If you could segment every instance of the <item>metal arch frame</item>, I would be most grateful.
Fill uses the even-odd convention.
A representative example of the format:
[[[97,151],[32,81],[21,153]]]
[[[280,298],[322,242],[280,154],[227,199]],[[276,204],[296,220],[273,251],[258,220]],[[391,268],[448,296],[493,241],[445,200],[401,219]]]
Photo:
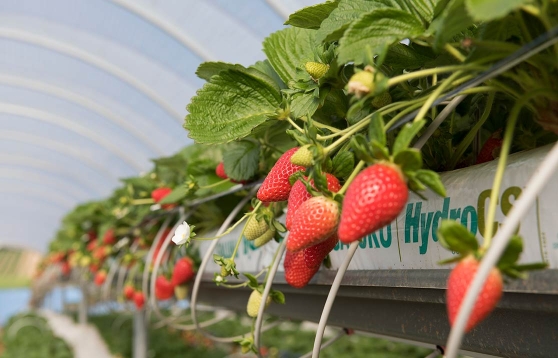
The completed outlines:
[[[191,37],[184,33],[181,29],[165,19],[161,16],[149,11],[143,6],[124,0],[107,0],[110,2],[144,19],[169,35],[194,52],[199,57],[205,61],[214,61],[218,58],[208,51]]]
[[[20,186],[16,185],[12,185],[10,188],[0,187],[0,192],[8,193],[27,194],[32,194],[42,198],[47,199],[48,198],[51,202],[56,203],[61,205],[61,208],[67,210],[74,206],[76,203],[69,199],[63,199],[63,197],[56,195],[49,195],[49,192],[38,189],[36,190],[22,185]]]
[[[280,0],[265,0],[266,3],[281,17],[286,21],[289,17],[291,13],[289,9],[288,9],[282,4]]]
[[[81,189],[72,188],[65,184],[62,186],[55,180],[49,175],[46,175],[32,171],[26,174],[26,169],[3,168],[0,172],[0,181],[7,179],[16,180],[19,182],[28,182],[46,184],[46,186],[59,190],[63,188],[65,192],[71,194],[72,198],[76,200],[83,200],[83,196],[84,197],[90,196],[88,192]]]
[[[96,162],[92,160],[86,155],[82,155],[80,151],[75,151],[75,148],[69,145],[52,140],[47,137],[43,137],[29,133],[11,130],[0,130],[0,139],[16,141],[41,147],[51,150],[64,155],[73,157],[77,159],[83,164],[99,172],[101,172],[106,176],[118,181],[118,177],[113,175],[113,173]]]
[[[15,29],[4,28],[0,28],[0,38],[4,38],[30,44],[72,57],[99,69],[121,80],[137,90],[155,103],[160,107],[179,123],[182,124],[183,120],[183,115],[175,111],[172,106],[147,85],[140,81],[130,74],[124,71],[119,67],[111,63],[84,50],[44,35],[39,35]]]
[[[42,93],[68,101],[96,113],[114,123],[138,139],[140,142],[149,147],[158,155],[166,154],[154,144],[146,134],[138,130],[126,120],[122,117],[90,100],[86,97],[53,85],[40,81],[33,80],[26,78],[13,76],[0,73],[0,84],[3,84],[14,87],[22,88]]]
[[[116,145],[86,128],[64,117],[52,114],[48,112],[25,106],[15,105],[8,103],[0,102],[0,113],[4,113],[31,118],[56,125],[79,134],[95,142],[116,155],[137,171],[141,171],[143,169],[140,165],[136,163],[134,159]]]
[[[3,165],[11,164],[25,167],[34,168],[62,175],[70,178],[72,182],[88,183],[87,187],[88,187],[92,195],[103,195],[104,191],[93,181],[87,180],[88,176],[86,175],[76,175],[78,171],[69,170],[65,170],[60,166],[56,166],[51,162],[46,161],[33,157],[22,155],[0,154],[0,166]],[[83,188],[86,188],[84,185]]]

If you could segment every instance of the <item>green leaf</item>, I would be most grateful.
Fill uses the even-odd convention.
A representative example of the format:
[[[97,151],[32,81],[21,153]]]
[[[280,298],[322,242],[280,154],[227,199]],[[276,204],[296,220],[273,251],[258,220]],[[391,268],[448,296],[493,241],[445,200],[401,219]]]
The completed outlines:
[[[353,148],[358,159],[363,160],[369,163],[374,161],[374,158],[369,147],[369,144],[365,137],[361,134],[357,134],[352,137],[350,142],[352,147]]]
[[[516,19],[512,14],[502,19],[492,21],[485,23],[481,26],[480,33],[480,37],[484,40],[505,41],[513,37],[522,38],[523,36],[522,32]]]
[[[227,70],[211,78],[210,82],[203,87],[191,101],[187,108],[190,113],[186,117],[184,126],[189,132],[189,137],[200,143],[224,143],[247,136],[253,129],[267,120],[268,116],[274,114],[281,100],[281,94],[272,86],[258,78],[243,71],[233,70]]]
[[[334,9],[336,9],[339,3],[338,1],[332,1],[307,7],[304,8],[290,15],[288,20],[285,23],[285,25],[291,25],[291,26],[309,29],[319,29],[321,24],[323,20],[327,18]]]
[[[446,195],[446,191],[444,186],[438,174],[430,170],[425,170],[421,169],[416,171],[415,178],[423,184],[430,188],[434,192],[443,197],[447,196]]]
[[[439,265],[443,265],[447,264],[454,263],[461,261],[465,256],[461,255],[439,261],[438,263]]]
[[[548,267],[548,263],[542,262],[538,263],[534,263],[526,264],[514,265],[513,268],[518,271],[529,271],[546,269]]]
[[[246,273],[242,273],[249,281],[249,287],[255,288],[257,289],[259,285],[256,277],[250,274]]]
[[[315,30],[303,29],[294,27],[290,27],[272,34],[263,41],[263,50],[272,66],[284,83],[288,83],[291,80],[296,78],[296,68],[304,65],[307,61],[311,61],[314,57],[313,53]]]
[[[159,203],[160,204],[168,204],[175,203],[183,199],[187,196],[189,191],[186,187],[182,186],[178,186],[170,193],[162,199]]]
[[[333,159],[333,169],[332,174],[339,178],[345,178],[349,176],[352,172],[354,168],[355,164],[355,159],[353,153],[348,151],[342,151],[337,154]]]
[[[371,151],[374,158],[382,160],[389,160],[390,157],[389,154],[388,148],[384,145],[380,143],[377,140],[373,139],[370,142]]]
[[[512,11],[513,11],[524,5],[533,2],[530,0],[465,0],[465,4],[469,14],[470,14],[475,21],[489,21],[503,17]]]
[[[420,130],[425,124],[425,120],[421,120],[417,122],[409,123],[405,124],[399,133],[396,138],[393,146],[392,153],[396,156],[399,152],[408,148],[411,142],[416,136]]]
[[[517,235],[513,235],[510,240],[508,244],[497,265],[500,269],[504,269],[512,266],[518,261],[519,257],[523,250],[523,243],[521,237]]]
[[[439,228],[437,232],[437,235],[442,246],[449,250],[457,252],[463,255],[466,255],[475,251],[478,249],[478,243],[474,235],[464,226],[453,220],[442,220]]]
[[[404,172],[409,171],[415,171],[419,170],[422,166],[422,158],[421,153],[419,150],[412,148],[400,151],[394,158],[394,162],[400,166]]]
[[[294,94],[291,98],[291,111],[294,118],[299,118],[305,116],[309,114],[312,116],[319,106],[320,102],[320,98],[316,97],[313,93],[300,93]]]
[[[255,69],[265,74],[271,79],[274,81],[277,86],[281,89],[286,89],[287,87],[286,85],[275,71],[271,65],[271,63],[266,59],[266,60],[257,62],[253,65],[248,68],[251,69]]]
[[[245,70],[244,66],[237,64],[233,64],[222,62],[205,62],[200,64],[196,71],[196,75],[200,78],[209,81],[212,76],[217,75],[221,72],[230,69]]]
[[[225,171],[230,178],[237,181],[247,180],[253,177],[257,172],[259,166],[260,152],[260,148],[257,142],[249,140],[241,140],[243,141],[230,143],[224,151],[223,156],[224,167]]]
[[[435,35],[435,42],[434,40],[435,49],[440,49],[449,41],[453,38],[467,29],[475,23],[465,8],[464,0],[454,0],[447,5],[442,12],[431,24],[427,32],[427,33]]]
[[[420,51],[415,50],[415,43],[411,46],[400,43],[396,43],[388,48],[385,61],[384,62],[394,69],[416,69],[424,66],[425,63],[432,60],[436,57],[434,53],[431,53],[432,56],[426,56],[424,51],[418,52]]]
[[[270,296],[274,302],[280,304],[284,304],[285,302],[285,298],[284,294],[280,291],[272,289],[270,292]]]
[[[340,40],[339,53],[339,61],[343,63],[354,62],[357,64],[371,62],[374,55],[378,55],[387,50],[387,46],[397,41],[400,41],[406,38],[413,38],[421,35],[425,30],[423,24],[414,16],[401,10],[391,9],[379,9],[364,15],[352,23]]]
[[[375,140],[382,145],[386,145],[386,137],[383,117],[380,112],[375,112],[372,116],[369,126],[368,135],[370,140]]]

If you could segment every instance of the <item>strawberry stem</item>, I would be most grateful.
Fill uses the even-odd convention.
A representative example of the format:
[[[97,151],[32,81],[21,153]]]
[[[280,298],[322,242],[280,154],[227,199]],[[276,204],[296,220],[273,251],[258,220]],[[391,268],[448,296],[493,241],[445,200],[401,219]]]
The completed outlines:
[[[541,95],[545,95],[553,99],[558,100],[558,95],[552,89],[544,88],[534,90],[523,95],[515,104],[511,111],[507,121],[504,137],[497,169],[495,176],[489,201],[489,205],[484,233],[484,241],[480,251],[482,253],[486,251],[490,245],[494,233],[493,231],[494,227],[493,224],[495,217],[497,202],[506,166],[515,127],[521,110],[526,103],[532,98]]]
[[[447,43],[444,47],[444,48],[446,51],[460,62],[465,62],[466,58],[465,56],[454,47],[451,44]]]
[[[209,185],[203,186],[201,186],[197,189],[209,189],[215,187],[216,187],[225,183],[230,182],[230,178],[227,178],[215,183]]]
[[[296,129],[300,132],[304,134],[304,130],[296,124],[290,116],[288,117],[287,118],[288,122]]]
[[[365,162],[361,160],[356,166],[351,174],[340,190],[337,194],[342,195],[345,193],[349,186],[356,176],[359,173],[366,163]]]

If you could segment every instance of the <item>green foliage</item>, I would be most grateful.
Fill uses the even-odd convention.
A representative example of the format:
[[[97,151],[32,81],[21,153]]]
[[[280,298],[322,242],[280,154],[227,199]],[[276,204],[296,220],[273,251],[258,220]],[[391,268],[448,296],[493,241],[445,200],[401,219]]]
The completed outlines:
[[[500,18],[505,16],[512,11],[531,2],[531,0],[465,0],[466,7],[469,13],[475,21],[488,21]]]
[[[223,157],[225,171],[230,178],[238,181],[247,180],[255,176],[259,167],[260,151],[260,147],[257,142],[248,140],[242,140],[242,141],[230,143],[224,150]]]
[[[319,29],[322,22],[325,19],[329,16],[331,12],[337,8],[339,1],[331,1],[324,3],[315,5],[304,8],[290,15],[288,20],[284,23],[291,26],[309,29]]]

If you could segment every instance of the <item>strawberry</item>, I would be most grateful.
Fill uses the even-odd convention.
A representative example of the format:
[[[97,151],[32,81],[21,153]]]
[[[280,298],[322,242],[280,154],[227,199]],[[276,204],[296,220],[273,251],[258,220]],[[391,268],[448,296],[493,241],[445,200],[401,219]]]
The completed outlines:
[[[300,288],[305,287],[319,269],[319,265],[312,268],[309,268],[306,264],[303,251],[293,252],[287,251],[285,255],[284,263],[285,279],[289,285],[295,288]]]
[[[383,93],[375,97],[374,98],[371,103],[374,108],[378,109],[383,107],[391,103],[392,102],[392,98],[389,92],[383,92]]]
[[[287,200],[291,189],[291,185],[288,178],[293,174],[298,171],[304,170],[304,167],[292,164],[290,160],[292,156],[298,149],[298,147],[294,147],[283,154],[274,165],[260,187],[257,194],[258,199],[264,202],[275,202]]]
[[[325,240],[336,231],[339,220],[339,207],[338,203],[331,199],[322,196],[318,196],[305,201],[296,211],[286,246],[288,251],[298,251],[321,242]]]
[[[408,189],[402,173],[396,165],[385,163],[377,163],[367,168],[358,174],[350,185],[344,199],[338,233],[340,241],[344,243],[349,243],[361,239],[365,236],[383,227],[393,221],[402,210],[408,198]]]
[[[185,283],[191,280],[194,276],[194,264],[192,260],[188,257],[183,257],[176,262],[172,275],[171,281],[173,285],[180,285]]]
[[[486,141],[480,151],[476,159],[476,164],[479,164],[494,160],[499,156],[499,153],[503,143],[503,141],[500,135],[501,131],[497,131],[490,137]]]
[[[479,262],[472,256],[468,256],[456,265],[449,276],[447,286],[447,308],[450,324],[453,325],[465,294],[479,267]],[[494,308],[502,296],[503,286],[503,281],[501,273],[497,268],[493,268],[488,277],[476,301],[466,326],[466,332],[469,331],[481,321],[487,317]]]
[[[224,163],[222,162],[220,162],[217,166],[215,171],[217,176],[222,179],[228,179],[228,177],[226,173],[225,174]]]
[[[301,181],[297,181],[293,186],[289,195],[288,202],[286,221],[285,225],[288,231],[290,229],[296,212],[302,203],[306,201],[312,197],[312,196],[307,190],[305,185]],[[341,186],[337,178],[331,174],[327,173],[326,175],[328,190],[335,193],[341,189]],[[314,187],[313,179],[310,183]]]
[[[267,222],[262,218],[259,222],[255,216],[251,216],[248,220],[245,227],[244,231],[244,235],[247,240],[254,240],[261,236],[268,231],[269,228]]]
[[[168,195],[172,192],[172,189],[167,187],[161,187],[163,188],[159,188],[152,191],[151,196],[153,199],[155,203],[159,203],[162,200]],[[177,206],[175,205],[177,204],[163,204],[161,207],[164,209],[171,209]]]
[[[69,262],[65,261],[62,264],[61,269],[62,275],[67,276],[71,273],[71,268]]]
[[[131,300],[135,297],[134,296],[135,291],[133,286],[129,284],[128,284],[124,286],[123,291],[124,296],[127,300]]]
[[[269,229],[263,234],[259,237],[254,240],[254,243],[255,247],[260,247],[262,246],[271,240],[275,235],[275,230],[273,229]]]
[[[304,167],[308,167],[312,165],[313,163],[313,155],[311,151],[309,149],[309,145],[305,145],[301,147],[292,155],[291,160],[290,160],[292,164],[299,165]]]
[[[93,230],[91,230],[87,232],[88,241],[91,241],[96,239],[97,237],[97,235],[95,231]]]
[[[312,268],[319,267],[325,258],[333,249],[337,244],[339,240],[335,233],[324,241],[316,245],[314,245],[303,250],[305,262],[308,268]]]
[[[103,270],[97,272],[94,279],[94,283],[98,286],[100,286],[105,282],[106,278],[106,272]]]
[[[156,280],[155,285],[155,295],[157,299],[161,300],[165,300],[171,298],[174,294],[174,286],[165,276],[161,275],[159,275]]]
[[[249,298],[247,305],[247,314],[251,317],[257,317],[257,316],[262,299],[262,293],[256,290],[253,290]],[[268,295],[265,306],[267,308],[270,304],[272,300],[270,296]]]
[[[315,80],[317,80],[321,78],[326,74],[329,69],[330,65],[318,62],[309,61],[305,63],[305,69],[310,76]]]
[[[106,231],[103,237],[103,243],[107,245],[111,245],[115,243],[116,242],[116,238],[115,234],[114,229],[111,228]]]
[[[100,246],[95,249],[92,254],[92,257],[99,261],[102,261],[110,254],[111,250],[109,247],[105,246]]]
[[[137,309],[140,310],[143,308],[145,302],[145,298],[142,291],[136,291],[134,294],[133,299]]]
[[[86,247],[87,251],[92,251],[96,248],[97,244],[97,239],[93,239],[95,240],[90,241],[87,245]]]
[[[176,298],[179,300],[183,300],[187,298],[188,294],[188,287],[185,285],[176,285],[174,289],[174,293]]]

